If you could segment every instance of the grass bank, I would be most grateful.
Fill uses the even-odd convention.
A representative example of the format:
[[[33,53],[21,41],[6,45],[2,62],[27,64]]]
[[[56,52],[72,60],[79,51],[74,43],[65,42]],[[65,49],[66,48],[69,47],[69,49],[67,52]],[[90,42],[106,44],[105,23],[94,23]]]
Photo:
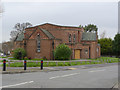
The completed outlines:
[[[118,59],[113,59],[115,60],[98,60],[84,61],[75,61],[63,62],[65,61],[61,62],[44,62],[43,65],[44,67],[48,67],[59,66],[68,66],[81,65],[85,65],[94,64],[98,64],[111,63],[118,63],[119,62]],[[27,62],[27,67],[40,67],[41,63],[39,62]],[[9,66],[12,67],[23,67],[23,65],[24,67],[23,62],[13,62],[15,63],[10,63]],[[8,67],[8,64],[7,65]]]

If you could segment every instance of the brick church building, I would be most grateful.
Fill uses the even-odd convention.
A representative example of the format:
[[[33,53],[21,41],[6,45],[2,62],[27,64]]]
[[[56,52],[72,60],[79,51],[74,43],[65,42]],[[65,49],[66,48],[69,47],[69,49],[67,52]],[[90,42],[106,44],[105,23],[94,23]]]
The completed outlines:
[[[98,43],[98,36],[96,32],[84,32],[84,30],[83,28],[67,26],[63,26],[46,23],[44,24],[32,27],[27,28],[26,27],[25,32],[20,33],[16,38],[14,44],[14,49],[17,48],[23,48],[25,49],[27,53],[27,57],[30,58],[45,58],[53,60],[54,58],[53,52],[58,45],[63,43],[69,46],[69,47],[72,51],[71,59],[79,59],[96,58],[100,57],[100,45]]]

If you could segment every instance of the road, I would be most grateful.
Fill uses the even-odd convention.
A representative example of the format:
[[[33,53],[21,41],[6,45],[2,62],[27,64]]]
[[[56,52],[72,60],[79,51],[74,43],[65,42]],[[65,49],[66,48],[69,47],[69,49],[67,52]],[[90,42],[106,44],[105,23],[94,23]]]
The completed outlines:
[[[82,69],[78,67],[71,70],[60,71],[42,72],[25,73],[21,74],[3,74],[2,76],[3,88],[112,88],[114,84],[118,81],[118,65],[117,64],[113,65],[107,66],[95,68],[86,68]]]

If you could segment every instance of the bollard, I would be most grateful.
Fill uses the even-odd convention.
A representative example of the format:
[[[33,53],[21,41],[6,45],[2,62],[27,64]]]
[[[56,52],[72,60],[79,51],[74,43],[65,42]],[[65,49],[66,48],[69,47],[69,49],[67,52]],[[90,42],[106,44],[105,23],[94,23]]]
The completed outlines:
[[[24,60],[24,70],[28,69],[26,68],[27,66],[27,62],[28,61]]]
[[[4,58],[3,63],[3,71],[6,71],[6,60]]]
[[[43,68],[43,60],[41,60],[41,71]]]

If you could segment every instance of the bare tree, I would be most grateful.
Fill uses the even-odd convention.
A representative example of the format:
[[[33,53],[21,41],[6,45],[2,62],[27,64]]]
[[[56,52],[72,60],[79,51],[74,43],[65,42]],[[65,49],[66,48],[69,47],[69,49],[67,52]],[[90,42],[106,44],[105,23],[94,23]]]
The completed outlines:
[[[14,26],[14,30],[15,28],[19,33],[24,31],[26,27],[27,28],[32,26],[32,24],[28,22],[25,23],[21,23],[23,24],[18,23]]]
[[[16,31],[11,31],[10,36],[11,36],[10,41],[14,41],[14,40],[18,34],[20,32]]]
[[[25,29],[32,26],[32,24],[28,22],[24,23],[20,24],[20,23],[15,24],[14,29],[16,30],[11,31],[10,36],[11,36],[10,40],[14,41],[14,40],[18,34],[22,33],[22,31],[23,33]]]

